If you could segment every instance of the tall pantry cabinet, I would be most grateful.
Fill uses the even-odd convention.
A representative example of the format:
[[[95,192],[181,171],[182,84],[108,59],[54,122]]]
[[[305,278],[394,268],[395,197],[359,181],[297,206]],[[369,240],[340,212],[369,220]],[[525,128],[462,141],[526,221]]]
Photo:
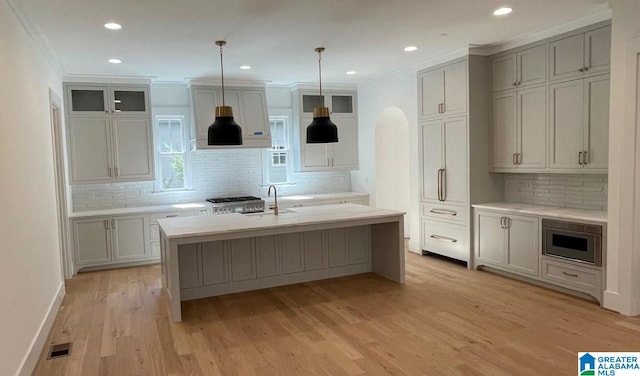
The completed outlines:
[[[489,173],[490,113],[490,66],[486,57],[470,55],[454,61],[418,72],[418,114],[420,121],[419,129],[421,200],[421,248],[423,252],[438,254],[464,261],[469,261],[471,241],[472,215],[471,204],[503,200],[503,183],[502,176]]]

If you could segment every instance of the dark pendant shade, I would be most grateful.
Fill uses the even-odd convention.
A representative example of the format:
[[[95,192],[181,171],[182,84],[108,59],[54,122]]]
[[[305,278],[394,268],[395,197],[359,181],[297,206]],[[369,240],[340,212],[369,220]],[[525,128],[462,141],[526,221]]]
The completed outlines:
[[[234,120],[231,106],[218,106],[216,109],[216,116],[214,122],[208,127],[208,145],[242,145],[242,133],[241,128]]]
[[[306,143],[333,143],[338,142],[338,130],[336,125],[330,120],[328,108],[324,107],[320,107],[315,109],[314,110],[314,117],[312,123],[307,128],[306,133],[307,131]]]

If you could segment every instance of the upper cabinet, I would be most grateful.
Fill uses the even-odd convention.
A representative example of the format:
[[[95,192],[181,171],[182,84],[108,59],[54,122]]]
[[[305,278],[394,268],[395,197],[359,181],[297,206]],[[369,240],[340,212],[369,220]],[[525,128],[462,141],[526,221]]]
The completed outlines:
[[[355,91],[333,91],[325,92],[321,97],[316,91],[304,90],[292,91],[292,98],[294,105],[294,135],[293,139],[296,171],[352,170],[358,168],[358,133],[357,110],[357,96]],[[313,119],[313,109],[317,107],[329,107],[331,120],[338,127],[338,142],[323,144],[306,144],[306,129]]]
[[[107,115],[116,116],[149,116],[149,86],[127,85],[114,86],[110,85],[67,85],[67,98],[70,103],[68,110],[68,115],[89,116],[103,116]]]
[[[354,94],[346,93],[324,93],[322,96],[317,93],[307,92],[299,92],[299,103],[301,104],[300,113],[304,116],[313,116],[313,110],[317,107],[328,107],[331,116],[346,116],[348,117],[356,115],[354,102],[355,96]]]
[[[71,183],[80,183],[147,180],[154,180],[153,145],[152,126],[149,107],[149,87],[144,85],[75,84],[65,84],[68,136],[68,149]]]
[[[551,169],[567,169],[592,170],[589,172],[606,172],[608,167],[608,135],[609,113],[609,76],[605,75],[579,80],[574,80],[550,86],[550,145],[549,156]]]
[[[499,91],[523,87],[531,85],[542,84],[546,82],[547,45],[544,44],[533,47],[527,48],[523,50],[505,55],[500,55],[492,59],[492,85],[493,91]]]
[[[611,34],[611,26],[606,26],[601,28],[556,40],[550,43],[550,70],[549,75],[551,81],[582,77],[586,75],[604,73],[608,72],[610,68]]]
[[[420,73],[418,78],[419,82],[419,100],[421,119],[422,120],[446,116],[463,114],[467,112],[467,60],[463,60],[435,69]]]
[[[196,149],[258,148],[266,148],[271,147],[271,140],[267,109],[266,94],[264,87],[225,88],[224,97],[226,106],[232,106],[234,119],[242,128],[243,144],[236,146],[228,146],[208,145],[208,127],[215,121],[215,108],[222,105],[222,92],[220,87],[194,85],[191,86],[194,127],[195,132],[191,135],[196,139]]]

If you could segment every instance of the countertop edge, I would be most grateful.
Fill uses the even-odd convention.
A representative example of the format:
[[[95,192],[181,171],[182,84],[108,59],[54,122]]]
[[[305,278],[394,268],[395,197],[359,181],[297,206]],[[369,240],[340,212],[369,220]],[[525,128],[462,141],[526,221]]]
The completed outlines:
[[[472,208],[491,210],[503,212],[515,213],[542,217],[584,221],[607,224],[608,220],[606,211],[601,211],[558,207],[521,203],[501,202],[473,204]]]

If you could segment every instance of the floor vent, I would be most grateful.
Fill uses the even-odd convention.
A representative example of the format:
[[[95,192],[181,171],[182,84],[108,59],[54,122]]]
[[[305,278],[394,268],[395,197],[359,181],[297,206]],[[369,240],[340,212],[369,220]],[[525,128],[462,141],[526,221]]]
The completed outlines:
[[[72,343],[70,342],[68,343],[64,343],[52,345],[51,346],[49,350],[49,354],[47,359],[54,359],[62,357],[69,356],[71,352]]]

